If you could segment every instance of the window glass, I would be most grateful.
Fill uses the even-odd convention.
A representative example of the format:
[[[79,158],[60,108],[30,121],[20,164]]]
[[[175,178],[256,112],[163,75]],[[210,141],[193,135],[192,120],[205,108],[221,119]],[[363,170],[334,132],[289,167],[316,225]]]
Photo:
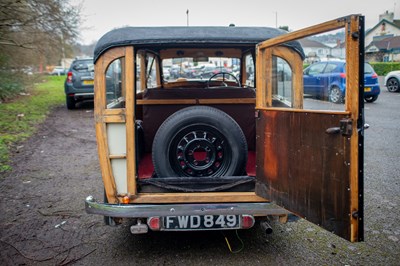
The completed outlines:
[[[123,80],[123,68],[122,70],[123,63],[123,59],[115,59],[108,67],[106,73],[106,93],[107,107],[108,109],[117,108],[125,108],[125,90]]]
[[[249,54],[245,56],[245,60],[246,76],[245,85],[252,87],[256,86],[255,85],[255,83],[254,76],[255,78],[254,67],[254,62],[252,54]]]
[[[94,66],[93,59],[89,59],[85,60],[81,59],[83,60],[76,60],[73,65],[72,68],[76,71],[81,72],[94,71]]]
[[[144,90],[146,88],[141,88],[141,55],[138,53],[137,52],[135,63],[136,61],[136,93],[137,93]]]
[[[311,65],[306,71],[307,74],[310,75],[315,75],[320,74],[322,73],[324,69],[326,64],[324,63],[316,63],[318,64]]]
[[[375,72],[373,68],[370,64],[366,63],[364,65],[364,74],[374,74]]]
[[[293,87],[292,76],[292,69],[287,61],[279,57],[273,56],[273,63],[272,80],[273,84],[272,91],[272,107],[292,107],[292,91]]]
[[[224,75],[224,78],[231,81],[236,81],[235,78],[239,79],[240,75],[240,58],[216,57],[204,57],[200,58],[196,57],[181,57],[179,58],[167,58],[163,59],[162,63],[163,69],[163,77],[164,81],[172,82],[176,81],[180,79],[193,80],[207,80],[215,75],[219,73],[228,73],[228,75]]]
[[[324,73],[332,73],[337,72],[338,65],[333,63],[327,63],[326,67],[325,68]]]
[[[299,40],[302,45],[305,55],[304,63],[309,65],[303,72],[303,108],[311,110],[345,111],[346,92],[345,55],[346,55],[344,39],[345,33],[342,29],[312,36]],[[323,47],[324,55],[316,53],[316,46]]]
[[[152,54],[147,53],[146,56],[146,65],[147,63],[146,70],[146,80],[147,88],[152,88],[157,87],[157,82],[156,73],[157,75],[156,66],[156,57]]]

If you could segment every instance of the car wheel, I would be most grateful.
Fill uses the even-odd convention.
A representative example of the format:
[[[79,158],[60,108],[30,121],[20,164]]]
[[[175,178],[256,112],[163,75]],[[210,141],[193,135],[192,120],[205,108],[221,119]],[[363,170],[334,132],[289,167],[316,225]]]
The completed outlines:
[[[342,103],[343,101],[343,96],[341,91],[339,87],[335,86],[331,88],[329,92],[329,101],[335,103]]]
[[[387,90],[390,92],[396,92],[400,91],[399,80],[395,78],[389,78],[386,84]]]
[[[244,174],[247,161],[247,143],[244,135],[240,127],[232,117],[218,109],[207,106],[195,106],[182,109],[173,114],[165,120],[158,130],[153,141],[152,152],[152,156],[155,172],[158,177],[202,177],[235,176]]]
[[[376,95],[372,96],[369,96],[364,98],[366,102],[370,103],[375,102],[378,98],[378,96]]]
[[[71,110],[74,109],[75,109],[76,102],[74,98],[75,97],[67,96],[66,97],[66,101],[67,109]]]

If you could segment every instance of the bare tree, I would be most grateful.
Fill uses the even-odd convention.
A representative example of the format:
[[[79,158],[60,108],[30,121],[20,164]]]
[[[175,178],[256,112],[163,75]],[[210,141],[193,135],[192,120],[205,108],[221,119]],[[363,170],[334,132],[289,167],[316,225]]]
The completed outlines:
[[[60,60],[62,51],[66,45],[72,44],[78,35],[77,31],[80,20],[80,8],[72,6],[68,0],[0,0],[0,65],[19,66],[23,65],[44,64],[48,63],[53,64]]]

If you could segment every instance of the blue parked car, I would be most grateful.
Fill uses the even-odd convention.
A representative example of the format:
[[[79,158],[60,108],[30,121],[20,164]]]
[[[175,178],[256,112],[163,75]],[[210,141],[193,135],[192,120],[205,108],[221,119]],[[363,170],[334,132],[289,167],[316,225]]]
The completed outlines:
[[[327,99],[331,102],[336,103],[342,103],[345,95],[346,84],[345,61],[326,61],[312,64],[304,70],[304,96],[309,95],[309,96],[323,99]],[[370,64],[365,63],[364,70],[364,97],[365,101],[370,102],[376,101],[380,93],[380,89],[378,81],[378,76]]]

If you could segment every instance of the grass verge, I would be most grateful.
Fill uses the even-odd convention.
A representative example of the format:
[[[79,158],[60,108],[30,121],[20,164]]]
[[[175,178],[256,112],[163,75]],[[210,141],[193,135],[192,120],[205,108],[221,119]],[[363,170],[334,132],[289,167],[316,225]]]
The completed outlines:
[[[48,76],[43,78],[41,83],[34,84],[27,94],[21,95],[9,102],[5,103],[0,103],[0,174],[10,170],[11,170],[10,161],[10,155],[13,150],[17,149],[17,145],[35,133],[38,125],[43,122],[50,111],[54,107],[64,104],[65,100],[63,88],[63,83],[66,77],[60,76]]]

